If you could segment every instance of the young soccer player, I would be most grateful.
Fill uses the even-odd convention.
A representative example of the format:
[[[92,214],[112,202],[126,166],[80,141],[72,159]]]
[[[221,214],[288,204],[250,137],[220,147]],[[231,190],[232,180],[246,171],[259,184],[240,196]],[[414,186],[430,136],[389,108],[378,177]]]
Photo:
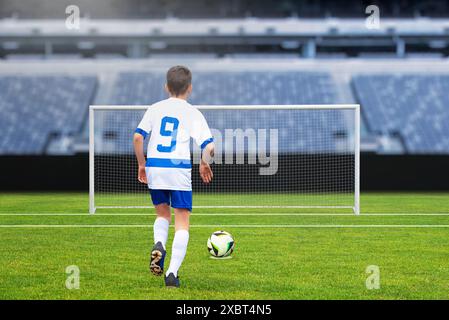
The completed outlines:
[[[156,210],[157,217],[154,223],[154,246],[151,253],[150,264],[150,271],[156,275],[162,275],[164,271],[164,262],[166,254],[166,244],[171,216],[171,206],[175,215],[175,232],[170,263],[165,276],[165,286],[170,287],[179,287],[178,271],[182,263],[186,253],[189,237],[189,218],[192,208],[191,164],[190,157],[190,137],[202,150],[202,155],[199,167],[199,171],[203,182],[207,184],[211,182],[213,174],[209,164],[214,154],[214,147],[213,138],[207,123],[202,113],[186,101],[192,90],[192,75],[188,68],[181,66],[176,66],[168,69],[165,89],[170,97],[149,107],[135,132],[133,141],[135,153],[138,163],[138,180],[142,183],[148,184],[152,200]],[[149,133],[150,138],[147,150],[147,159],[145,160],[143,148],[143,141]]]

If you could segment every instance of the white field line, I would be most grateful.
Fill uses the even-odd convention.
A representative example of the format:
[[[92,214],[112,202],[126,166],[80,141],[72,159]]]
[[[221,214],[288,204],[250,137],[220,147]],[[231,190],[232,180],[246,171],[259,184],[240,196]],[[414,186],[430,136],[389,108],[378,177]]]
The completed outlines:
[[[191,216],[348,216],[353,217],[357,215],[350,213],[197,213],[193,212]],[[149,213],[97,213],[90,215],[87,213],[0,213],[0,216],[87,216],[153,216],[156,214],[153,212]],[[372,216],[449,216],[449,213],[362,213],[356,217]]]
[[[449,225],[353,225],[355,224],[347,225],[276,225],[264,225],[249,224],[245,225],[191,225],[192,228],[268,228],[342,228],[449,228]],[[25,224],[21,225],[0,225],[0,228],[152,228],[154,225],[146,224],[136,224],[106,225],[73,224],[59,225],[55,224],[51,225],[46,224],[38,225],[29,225]]]

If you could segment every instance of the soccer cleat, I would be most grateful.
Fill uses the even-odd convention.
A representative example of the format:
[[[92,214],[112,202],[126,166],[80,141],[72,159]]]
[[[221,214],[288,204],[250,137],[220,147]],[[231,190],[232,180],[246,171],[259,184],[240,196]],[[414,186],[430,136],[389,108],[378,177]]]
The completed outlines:
[[[155,275],[160,277],[163,273],[164,262],[166,254],[166,251],[163,246],[161,242],[157,242],[154,246],[151,253],[150,267],[150,271]]]
[[[167,276],[165,276],[165,283],[166,287],[174,288],[178,288],[180,286],[179,277],[175,277],[173,273],[171,273]]]

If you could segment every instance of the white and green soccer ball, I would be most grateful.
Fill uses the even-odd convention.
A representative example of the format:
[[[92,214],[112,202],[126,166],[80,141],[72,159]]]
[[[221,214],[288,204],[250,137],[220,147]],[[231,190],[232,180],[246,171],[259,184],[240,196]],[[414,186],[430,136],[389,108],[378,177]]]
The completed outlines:
[[[225,231],[214,231],[208,239],[207,243],[207,247],[209,252],[213,257],[220,258],[230,256],[234,249],[234,240],[231,234]]]

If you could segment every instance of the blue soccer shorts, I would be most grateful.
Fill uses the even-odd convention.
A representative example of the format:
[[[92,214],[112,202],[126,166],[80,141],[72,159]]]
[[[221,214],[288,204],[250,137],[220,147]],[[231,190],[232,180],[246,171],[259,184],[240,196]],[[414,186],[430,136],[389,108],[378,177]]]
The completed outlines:
[[[181,209],[186,209],[192,212],[192,191],[165,190],[153,190],[153,188],[150,192],[153,204],[157,205],[165,203],[174,208]]]

